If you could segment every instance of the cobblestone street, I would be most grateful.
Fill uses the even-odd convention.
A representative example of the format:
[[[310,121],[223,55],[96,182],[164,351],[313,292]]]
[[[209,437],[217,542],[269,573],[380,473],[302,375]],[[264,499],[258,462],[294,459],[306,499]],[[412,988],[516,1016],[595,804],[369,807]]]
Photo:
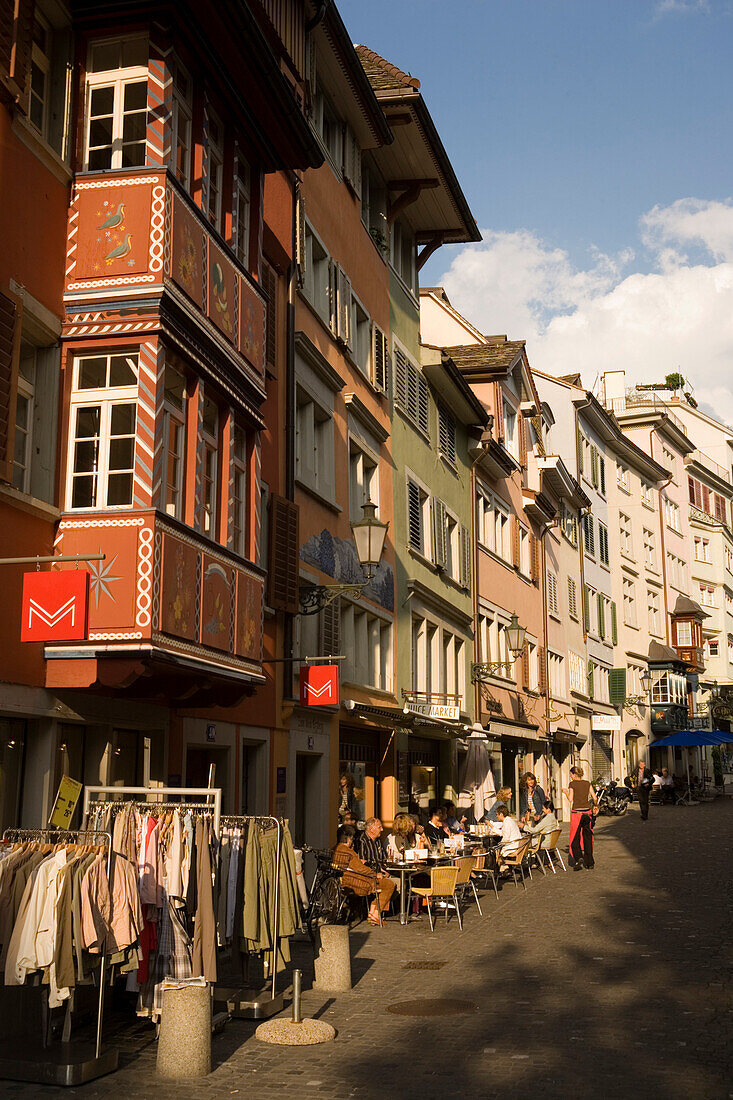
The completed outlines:
[[[122,1067],[118,1073],[66,1094],[92,1098],[256,1095],[259,1100],[300,1095],[428,1100],[457,1093],[465,1097],[506,1096],[690,1097],[708,1100],[733,1096],[731,965],[733,801],[682,808],[652,806],[649,822],[641,823],[636,805],[623,820],[601,820],[597,830],[596,871],[534,877],[526,892],[508,884],[499,895],[484,894],[483,919],[470,907],[462,934],[454,918],[430,934],[427,919],[404,928],[392,919],[382,931],[359,926],[352,933],[354,991],[329,997],[311,991],[312,965],[307,944],[294,944],[294,958],[304,971],[304,1015],[323,1017],[338,1029],[335,1043],[300,1049],[267,1046],[254,1039],[255,1022],[232,1021],[214,1042],[215,1071],[206,1081],[174,1083],[155,1078],[155,1046],[149,1025],[125,1026],[117,1037]],[[449,1018],[410,1018],[386,1012],[397,1001],[448,996],[473,1002],[478,1010]],[[4,1082],[2,1095],[61,1095],[60,1090]],[[432,962],[437,970],[406,969],[413,962]]]

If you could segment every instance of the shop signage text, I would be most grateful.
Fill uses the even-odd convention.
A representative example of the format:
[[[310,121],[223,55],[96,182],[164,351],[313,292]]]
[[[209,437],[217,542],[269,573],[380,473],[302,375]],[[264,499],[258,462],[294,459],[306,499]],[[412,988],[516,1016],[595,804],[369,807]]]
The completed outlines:
[[[318,665],[301,668],[300,673],[300,702],[302,706],[333,706],[339,704],[338,665]]]
[[[60,829],[68,829],[76,807],[83,784],[67,776],[62,776],[57,794],[49,821],[50,826]]]
[[[434,719],[450,721],[458,721],[460,714],[460,710],[458,706],[452,705],[443,705],[428,703],[423,703],[407,702],[404,706],[405,713],[410,713],[424,717]]]
[[[592,729],[600,731],[616,731],[621,729],[621,719],[619,715],[603,714],[592,714],[591,719]]]
[[[82,640],[87,637],[90,574],[86,569],[49,572],[33,572],[24,574],[23,580],[21,642],[71,641]]]

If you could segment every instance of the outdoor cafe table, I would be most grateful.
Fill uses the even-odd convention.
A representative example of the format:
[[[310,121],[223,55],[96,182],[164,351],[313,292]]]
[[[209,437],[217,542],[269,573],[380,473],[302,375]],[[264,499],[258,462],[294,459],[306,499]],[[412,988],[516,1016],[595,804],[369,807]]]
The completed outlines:
[[[400,924],[405,926],[408,922],[408,916],[406,910],[406,880],[408,873],[411,877],[415,873],[424,872],[434,866],[450,865],[454,859],[472,852],[455,852],[437,856],[429,856],[425,859],[410,861],[388,861],[385,869],[391,874],[400,874]],[[501,839],[496,837],[480,838],[492,842]],[[473,852],[479,850],[478,846],[472,845]],[[496,846],[491,842],[491,847]]]

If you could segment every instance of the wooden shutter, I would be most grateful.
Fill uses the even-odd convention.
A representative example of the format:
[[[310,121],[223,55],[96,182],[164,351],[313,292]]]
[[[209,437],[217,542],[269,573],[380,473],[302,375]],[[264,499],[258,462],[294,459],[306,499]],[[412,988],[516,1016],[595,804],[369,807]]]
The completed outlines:
[[[361,197],[362,182],[361,177],[361,151],[353,130],[346,124],[344,128],[344,138],[343,145],[344,155],[343,172],[344,178],[358,199]]]
[[[527,461],[527,446],[525,418],[518,412],[517,421],[517,427],[519,443],[519,450],[520,462],[523,469],[526,469]]]
[[[295,259],[297,271],[298,283],[302,287],[304,283],[306,272],[306,223],[305,200],[298,182],[295,186],[296,206],[296,254]]]
[[[429,399],[427,382],[420,372],[413,366],[417,379],[417,425],[424,434],[429,435]]]
[[[540,545],[539,541],[534,534],[530,533],[530,559],[531,579],[534,585],[539,585],[540,571]]]
[[[312,115],[314,107],[316,95],[316,87],[317,65],[315,34],[311,32],[306,36],[305,49],[305,78],[307,86],[307,102],[308,108],[307,113],[309,117]]]
[[[702,484],[702,509],[707,515],[711,515],[710,506],[710,491],[708,487]]]
[[[597,448],[593,445],[591,445],[591,480],[594,487],[598,488],[598,455]]]
[[[568,609],[571,617],[577,619],[577,593],[576,584],[573,578],[568,577]]]
[[[471,544],[470,531],[467,526],[462,525],[460,529],[460,586],[466,589],[470,588],[471,584]]]
[[[547,651],[545,646],[538,646],[538,681],[539,693],[544,696],[547,692]]]
[[[380,328],[375,323],[372,327],[372,345],[373,383],[376,389],[384,393],[388,393],[388,380],[389,358],[387,338]]]
[[[579,427],[577,429],[578,467],[580,476],[584,471],[584,438]]]
[[[529,680],[529,644],[525,643],[521,653],[522,673],[522,683],[525,690],[529,690],[531,687]]]
[[[714,503],[715,515],[721,522],[725,522],[726,517],[725,500],[720,494],[716,493],[714,495]]]
[[[299,604],[298,596],[299,574],[298,505],[277,494],[271,494],[270,503],[269,572],[268,583],[268,603],[273,608],[297,615]]]
[[[266,326],[265,343],[266,362],[272,374],[276,374],[277,362],[277,298],[278,278],[274,269],[265,261],[262,266],[262,285],[267,298]]]
[[[434,497],[432,501],[433,525],[433,562],[439,568],[445,568],[447,555],[446,538],[446,511],[445,504],[439,499]]]
[[[626,668],[614,668],[609,671],[609,698],[612,705],[618,705],[623,706],[626,701],[626,678],[627,672]]]
[[[599,455],[600,492],[604,495],[606,494],[606,469],[605,458]]]
[[[699,484],[692,476],[688,475],[688,490],[690,503],[699,507],[699,502],[697,488],[699,488]]]
[[[513,566],[518,570],[520,566],[520,554],[518,521],[516,515],[511,515],[511,538],[512,560]]]
[[[17,391],[18,369],[22,320],[22,300],[17,296],[9,292],[0,294],[0,480],[12,483]]]
[[[424,553],[423,516],[421,494],[419,487],[416,483],[408,479],[407,485],[408,507],[408,539],[409,545],[420,553]]]
[[[605,603],[603,595],[599,592],[597,596],[598,633],[601,640],[605,640]]]
[[[611,639],[613,646],[618,644],[617,613],[617,610],[615,601],[611,601],[610,607],[611,613]]]
[[[29,88],[29,68],[30,64],[35,13],[35,5],[34,0],[15,0],[12,22],[12,40],[9,76],[15,83],[20,93],[20,104],[23,110],[27,112],[27,103]]]
[[[319,656],[338,656],[341,644],[340,638],[341,630],[341,601],[340,596],[324,607],[320,615],[320,637],[319,641],[320,651]]]
[[[14,0],[0,0],[0,79],[8,79],[10,75],[13,47],[15,5]]]
[[[593,661],[589,659],[588,666],[588,671],[587,675],[588,681],[588,695],[591,700],[594,698],[594,673],[595,665]]]
[[[341,265],[334,265],[336,274],[337,315],[336,322],[336,336],[348,347],[352,347],[351,320],[351,310],[352,290],[351,281]]]
[[[451,463],[455,465],[456,457],[456,432],[455,421],[449,412],[442,405],[438,405],[438,423],[439,449],[444,457]]]
[[[395,402],[403,411],[407,412],[407,379],[408,361],[402,349],[395,345],[394,352],[395,382]]]
[[[583,625],[586,632],[590,629],[590,590],[588,585],[584,583],[583,590],[584,599],[583,612]]]

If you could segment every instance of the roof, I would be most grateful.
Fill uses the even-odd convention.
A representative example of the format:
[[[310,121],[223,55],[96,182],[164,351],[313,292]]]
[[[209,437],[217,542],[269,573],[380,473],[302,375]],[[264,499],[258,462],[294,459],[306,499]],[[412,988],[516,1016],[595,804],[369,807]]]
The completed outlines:
[[[371,83],[357,54],[346,27],[335,4],[328,4],[323,21],[319,23],[312,33],[320,30],[327,39],[328,51],[319,60],[319,75],[330,70],[333,79],[338,70],[333,68],[331,61],[337,66],[353,95],[364,125],[377,145],[388,144],[393,141],[393,135]],[[339,99],[343,94],[343,84],[341,84]],[[364,133],[359,137],[364,141]]]
[[[699,604],[687,597],[680,594],[677,598],[672,614],[675,616],[688,615],[698,618],[706,618],[711,617],[702,608]]]
[[[464,345],[449,347],[444,349],[460,370],[468,372],[475,371],[489,371],[504,372],[512,368],[525,349],[526,340],[509,341],[504,337],[491,337],[492,343]]]
[[[376,91],[383,90],[393,90],[398,91],[406,89],[420,90],[420,81],[409,74],[405,73],[396,66],[365,46],[356,44],[355,48],[372,87]]]
[[[671,662],[682,663],[678,654],[675,649],[655,641],[651,641],[649,646],[648,655],[650,661],[661,662]]]

